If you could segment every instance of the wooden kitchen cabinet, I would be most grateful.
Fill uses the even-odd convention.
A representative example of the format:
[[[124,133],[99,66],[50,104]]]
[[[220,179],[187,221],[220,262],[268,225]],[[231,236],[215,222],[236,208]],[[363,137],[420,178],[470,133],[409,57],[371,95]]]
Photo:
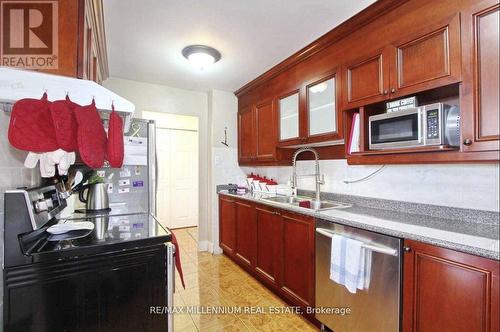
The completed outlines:
[[[384,48],[360,58],[355,61],[344,66],[345,109],[350,109],[388,99],[392,99],[427,90],[459,82],[461,81],[460,19],[458,13],[448,18],[439,22],[422,26],[417,32],[409,33],[396,41],[392,41]]]
[[[493,332],[499,330],[499,294],[500,262],[431,245],[405,239],[404,269],[403,278],[403,332],[460,331],[474,331]]]
[[[280,210],[262,205],[256,205],[257,221],[257,255],[255,271],[260,278],[266,283],[274,287],[279,287],[279,281],[281,258],[280,240],[282,231],[282,219]]]
[[[238,113],[238,154],[240,163],[249,163],[253,161],[256,157],[256,140],[255,121],[254,110],[250,107],[244,108],[246,109],[241,109]]]
[[[239,155],[239,162],[243,164],[258,164],[264,162],[274,161],[276,156],[277,137],[278,133],[277,117],[272,99],[239,110],[238,115],[238,133]]]
[[[257,222],[255,206],[249,202],[237,200],[235,203],[236,219],[236,233],[235,258],[243,265],[248,268],[254,268],[257,254]]]
[[[236,229],[235,200],[229,197],[220,195],[219,200],[219,244],[222,249],[228,254],[232,256],[234,253],[236,245]]]
[[[283,227],[281,239],[282,254],[281,289],[285,297],[303,307],[312,306],[314,305],[314,224],[314,219],[313,217],[282,211]]]
[[[391,70],[391,86],[390,90],[391,98],[402,96],[421,91],[456,83],[461,81],[460,18],[458,13],[444,20],[434,24],[426,26],[422,26],[417,32],[409,35],[398,41],[393,43],[396,53],[395,63]]]
[[[257,148],[256,153],[256,157],[257,161],[273,160],[276,154],[277,136],[277,131],[278,127],[276,121],[277,117],[276,116],[274,105],[272,99],[259,104],[255,106],[256,140],[256,144]]]
[[[486,151],[500,151],[500,107],[499,88],[500,84],[499,75],[500,68],[499,63],[500,54],[499,41],[500,37],[499,33],[500,7],[498,1],[489,0],[478,3],[462,14],[463,23],[462,28],[462,56],[463,60],[462,67],[464,78],[462,103],[468,112],[462,112],[462,147],[465,152]]]
[[[109,76],[108,64],[104,28],[104,20],[102,0],[69,0],[58,2],[59,13],[58,18],[58,68],[54,69],[39,70],[47,73],[91,80],[100,83]]]
[[[363,56],[344,66],[343,72],[344,74],[344,102],[346,108],[353,108],[359,105],[368,104],[376,102],[385,99],[389,92],[390,81],[391,49],[388,47]]]
[[[256,278],[292,305],[305,307],[314,305],[314,261],[314,217],[297,214],[261,204],[254,204],[248,201],[220,194],[219,200],[220,230],[220,245],[226,255],[243,267]],[[231,250],[231,235],[234,231],[235,237],[234,250]],[[231,228],[230,223],[236,226]]]

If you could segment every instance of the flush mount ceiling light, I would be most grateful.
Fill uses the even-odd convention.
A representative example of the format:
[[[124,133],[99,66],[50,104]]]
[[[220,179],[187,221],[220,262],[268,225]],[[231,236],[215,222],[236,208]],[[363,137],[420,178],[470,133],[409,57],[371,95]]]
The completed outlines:
[[[182,51],[182,55],[192,63],[196,67],[202,69],[208,67],[221,59],[221,55],[219,51],[211,47],[203,45],[191,45],[186,47]]]

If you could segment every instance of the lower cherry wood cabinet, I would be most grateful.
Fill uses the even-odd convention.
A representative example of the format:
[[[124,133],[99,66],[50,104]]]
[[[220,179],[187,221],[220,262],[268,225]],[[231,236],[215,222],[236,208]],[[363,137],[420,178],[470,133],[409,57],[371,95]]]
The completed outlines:
[[[220,246],[224,252],[228,256],[288,302],[294,305],[302,307],[314,306],[314,218],[281,210],[267,206],[233,198],[229,196],[220,195],[219,200],[220,232],[219,230]]]
[[[476,256],[413,241],[405,240],[405,245],[403,283],[403,332],[459,331],[494,332],[499,331],[499,290],[500,262]]]
[[[242,264],[250,268],[255,268],[255,263],[257,251],[256,243],[257,241],[257,225],[255,205],[246,201],[241,201],[237,200],[235,203],[236,240],[235,251],[235,258]]]

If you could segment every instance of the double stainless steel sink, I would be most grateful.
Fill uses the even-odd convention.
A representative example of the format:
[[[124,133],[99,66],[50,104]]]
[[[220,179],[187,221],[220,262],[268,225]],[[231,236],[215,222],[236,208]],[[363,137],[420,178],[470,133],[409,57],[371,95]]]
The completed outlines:
[[[296,206],[313,210],[317,211],[321,211],[333,209],[346,208],[351,207],[351,205],[339,202],[325,200],[315,204],[312,198],[303,196],[275,196],[273,197],[262,198],[262,200],[277,203]]]

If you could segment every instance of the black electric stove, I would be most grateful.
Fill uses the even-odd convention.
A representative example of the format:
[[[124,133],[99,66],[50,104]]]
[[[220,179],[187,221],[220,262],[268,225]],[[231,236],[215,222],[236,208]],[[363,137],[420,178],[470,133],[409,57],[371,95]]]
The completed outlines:
[[[149,315],[150,306],[172,306],[173,277],[173,247],[170,242],[172,235],[150,214],[144,213],[115,215],[111,214],[94,216],[84,215],[80,219],[68,220],[58,220],[56,216],[66,206],[65,201],[54,186],[39,188],[7,191],[5,195],[4,236],[4,331],[130,331],[166,331],[171,329],[171,315]],[[95,225],[94,230],[82,237],[75,239],[54,240],[46,229],[58,222],[90,221]]]

